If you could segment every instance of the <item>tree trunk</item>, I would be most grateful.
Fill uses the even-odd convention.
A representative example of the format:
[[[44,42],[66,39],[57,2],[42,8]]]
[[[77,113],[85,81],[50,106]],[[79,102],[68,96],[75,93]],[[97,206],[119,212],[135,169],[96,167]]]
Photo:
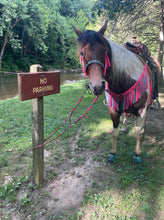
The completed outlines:
[[[164,37],[164,0],[161,0],[161,4],[160,15],[160,27],[159,42],[159,47],[158,56],[158,60],[161,66],[161,73],[159,79],[160,84],[164,83],[163,82],[163,70],[162,66],[163,62],[163,53]]]
[[[8,38],[9,34],[21,19],[20,17],[18,20],[17,18],[13,25],[11,28],[9,24],[8,32],[7,30],[6,32],[4,41],[0,54],[0,69],[2,65],[2,59],[6,45],[8,42]]]
[[[0,69],[2,65],[2,59],[6,45],[8,41],[8,34],[10,33],[6,32],[4,41],[0,54]]]

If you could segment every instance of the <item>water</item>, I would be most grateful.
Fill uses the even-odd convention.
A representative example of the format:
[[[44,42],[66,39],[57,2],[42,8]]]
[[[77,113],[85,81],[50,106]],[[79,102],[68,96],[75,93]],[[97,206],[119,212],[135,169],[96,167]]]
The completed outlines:
[[[17,75],[18,74],[9,74],[7,75],[0,75],[0,100],[9,99],[7,98],[12,98],[18,95]],[[61,85],[67,83],[75,82],[79,80],[84,79],[84,75],[85,74],[76,72],[72,72],[70,73],[60,73],[60,83]]]

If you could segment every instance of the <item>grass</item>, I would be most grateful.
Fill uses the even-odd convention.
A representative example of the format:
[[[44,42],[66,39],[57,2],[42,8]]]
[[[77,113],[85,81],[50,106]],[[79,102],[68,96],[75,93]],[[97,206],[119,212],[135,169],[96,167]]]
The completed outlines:
[[[135,139],[133,135],[134,120],[129,121],[127,134],[120,133],[118,143],[118,147],[117,162],[112,166],[106,164],[106,155],[110,152],[111,138],[110,132],[112,129],[112,123],[108,114],[108,110],[103,104],[103,95],[97,101],[87,115],[88,119],[84,118],[70,130],[55,141],[45,146],[45,151],[50,152],[52,156],[45,160],[45,169],[46,181],[49,182],[60,175],[61,167],[65,164],[70,166],[67,161],[71,161],[71,166],[76,167],[82,166],[86,160],[88,152],[94,152],[93,161],[99,164],[96,168],[94,175],[91,178],[91,187],[85,191],[85,195],[80,207],[63,213],[49,213],[44,202],[49,197],[48,193],[38,187],[33,185],[31,180],[32,175],[31,124],[31,101],[26,101],[20,102],[18,98],[0,101],[0,196],[0,219],[10,219],[15,212],[21,220],[28,216],[32,219],[36,219],[36,216],[46,216],[46,219],[53,219],[82,220],[86,219],[137,220],[143,219],[148,220],[158,219],[162,220],[164,212],[164,185],[163,158],[164,152],[163,131],[156,132],[158,127],[156,121],[149,126],[145,138],[142,142],[143,149],[142,154],[143,162],[141,166],[132,166],[131,161],[135,145]],[[60,94],[44,97],[44,133],[46,137],[60,125],[64,121],[75,105],[78,99],[84,91],[85,81],[72,84],[62,85]],[[87,93],[79,107],[72,117],[73,122],[85,111],[93,100],[93,96]],[[163,108],[160,112],[155,112],[160,121],[163,119]],[[57,134],[70,125],[68,121]],[[164,102],[163,87],[161,90],[161,101]],[[39,206],[39,210],[36,210],[36,206]],[[152,122],[156,119],[152,118]],[[62,168],[67,170],[67,167]]]

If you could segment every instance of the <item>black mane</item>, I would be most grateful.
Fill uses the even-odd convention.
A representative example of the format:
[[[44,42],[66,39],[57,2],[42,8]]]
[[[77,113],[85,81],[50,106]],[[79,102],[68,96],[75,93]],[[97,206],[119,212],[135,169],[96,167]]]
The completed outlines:
[[[83,47],[84,46],[87,44],[89,44],[92,48],[97,42],[99,43],[103,45],[104,45],[104,39],[103,35],[99,32],[94,31],[90,30],[88,30],[86,31],[81,34],[80,35],[78,39],[77,39],[79,44]]]

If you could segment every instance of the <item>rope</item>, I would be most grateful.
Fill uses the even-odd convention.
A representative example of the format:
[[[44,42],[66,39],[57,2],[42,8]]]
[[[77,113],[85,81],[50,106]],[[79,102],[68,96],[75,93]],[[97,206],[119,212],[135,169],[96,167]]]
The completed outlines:
[[[49,143],[50,143],[55,140],[63,134],[70,129],[76,124],[84,117],[88,118],[86,114],[87,114],[92,107],[96,101],[98,97],[96,97],[85,112],[77,119],[76,120],[74,124],[72,123],[71,118],[73,114],[82,100],[83,100],[84,96],[84,95],[87,91],[86,89],[83,94],[80,97],[78,101],[73,109],[70,114],[60,126],[45,139],[43,144],[41,144],[32,148],[33,150],[41,147]],[[68,119],[69,121],[71,124],[71,125],[58,135],[52,139],[48,141],[47,140],[59,130],[67,121]]]

